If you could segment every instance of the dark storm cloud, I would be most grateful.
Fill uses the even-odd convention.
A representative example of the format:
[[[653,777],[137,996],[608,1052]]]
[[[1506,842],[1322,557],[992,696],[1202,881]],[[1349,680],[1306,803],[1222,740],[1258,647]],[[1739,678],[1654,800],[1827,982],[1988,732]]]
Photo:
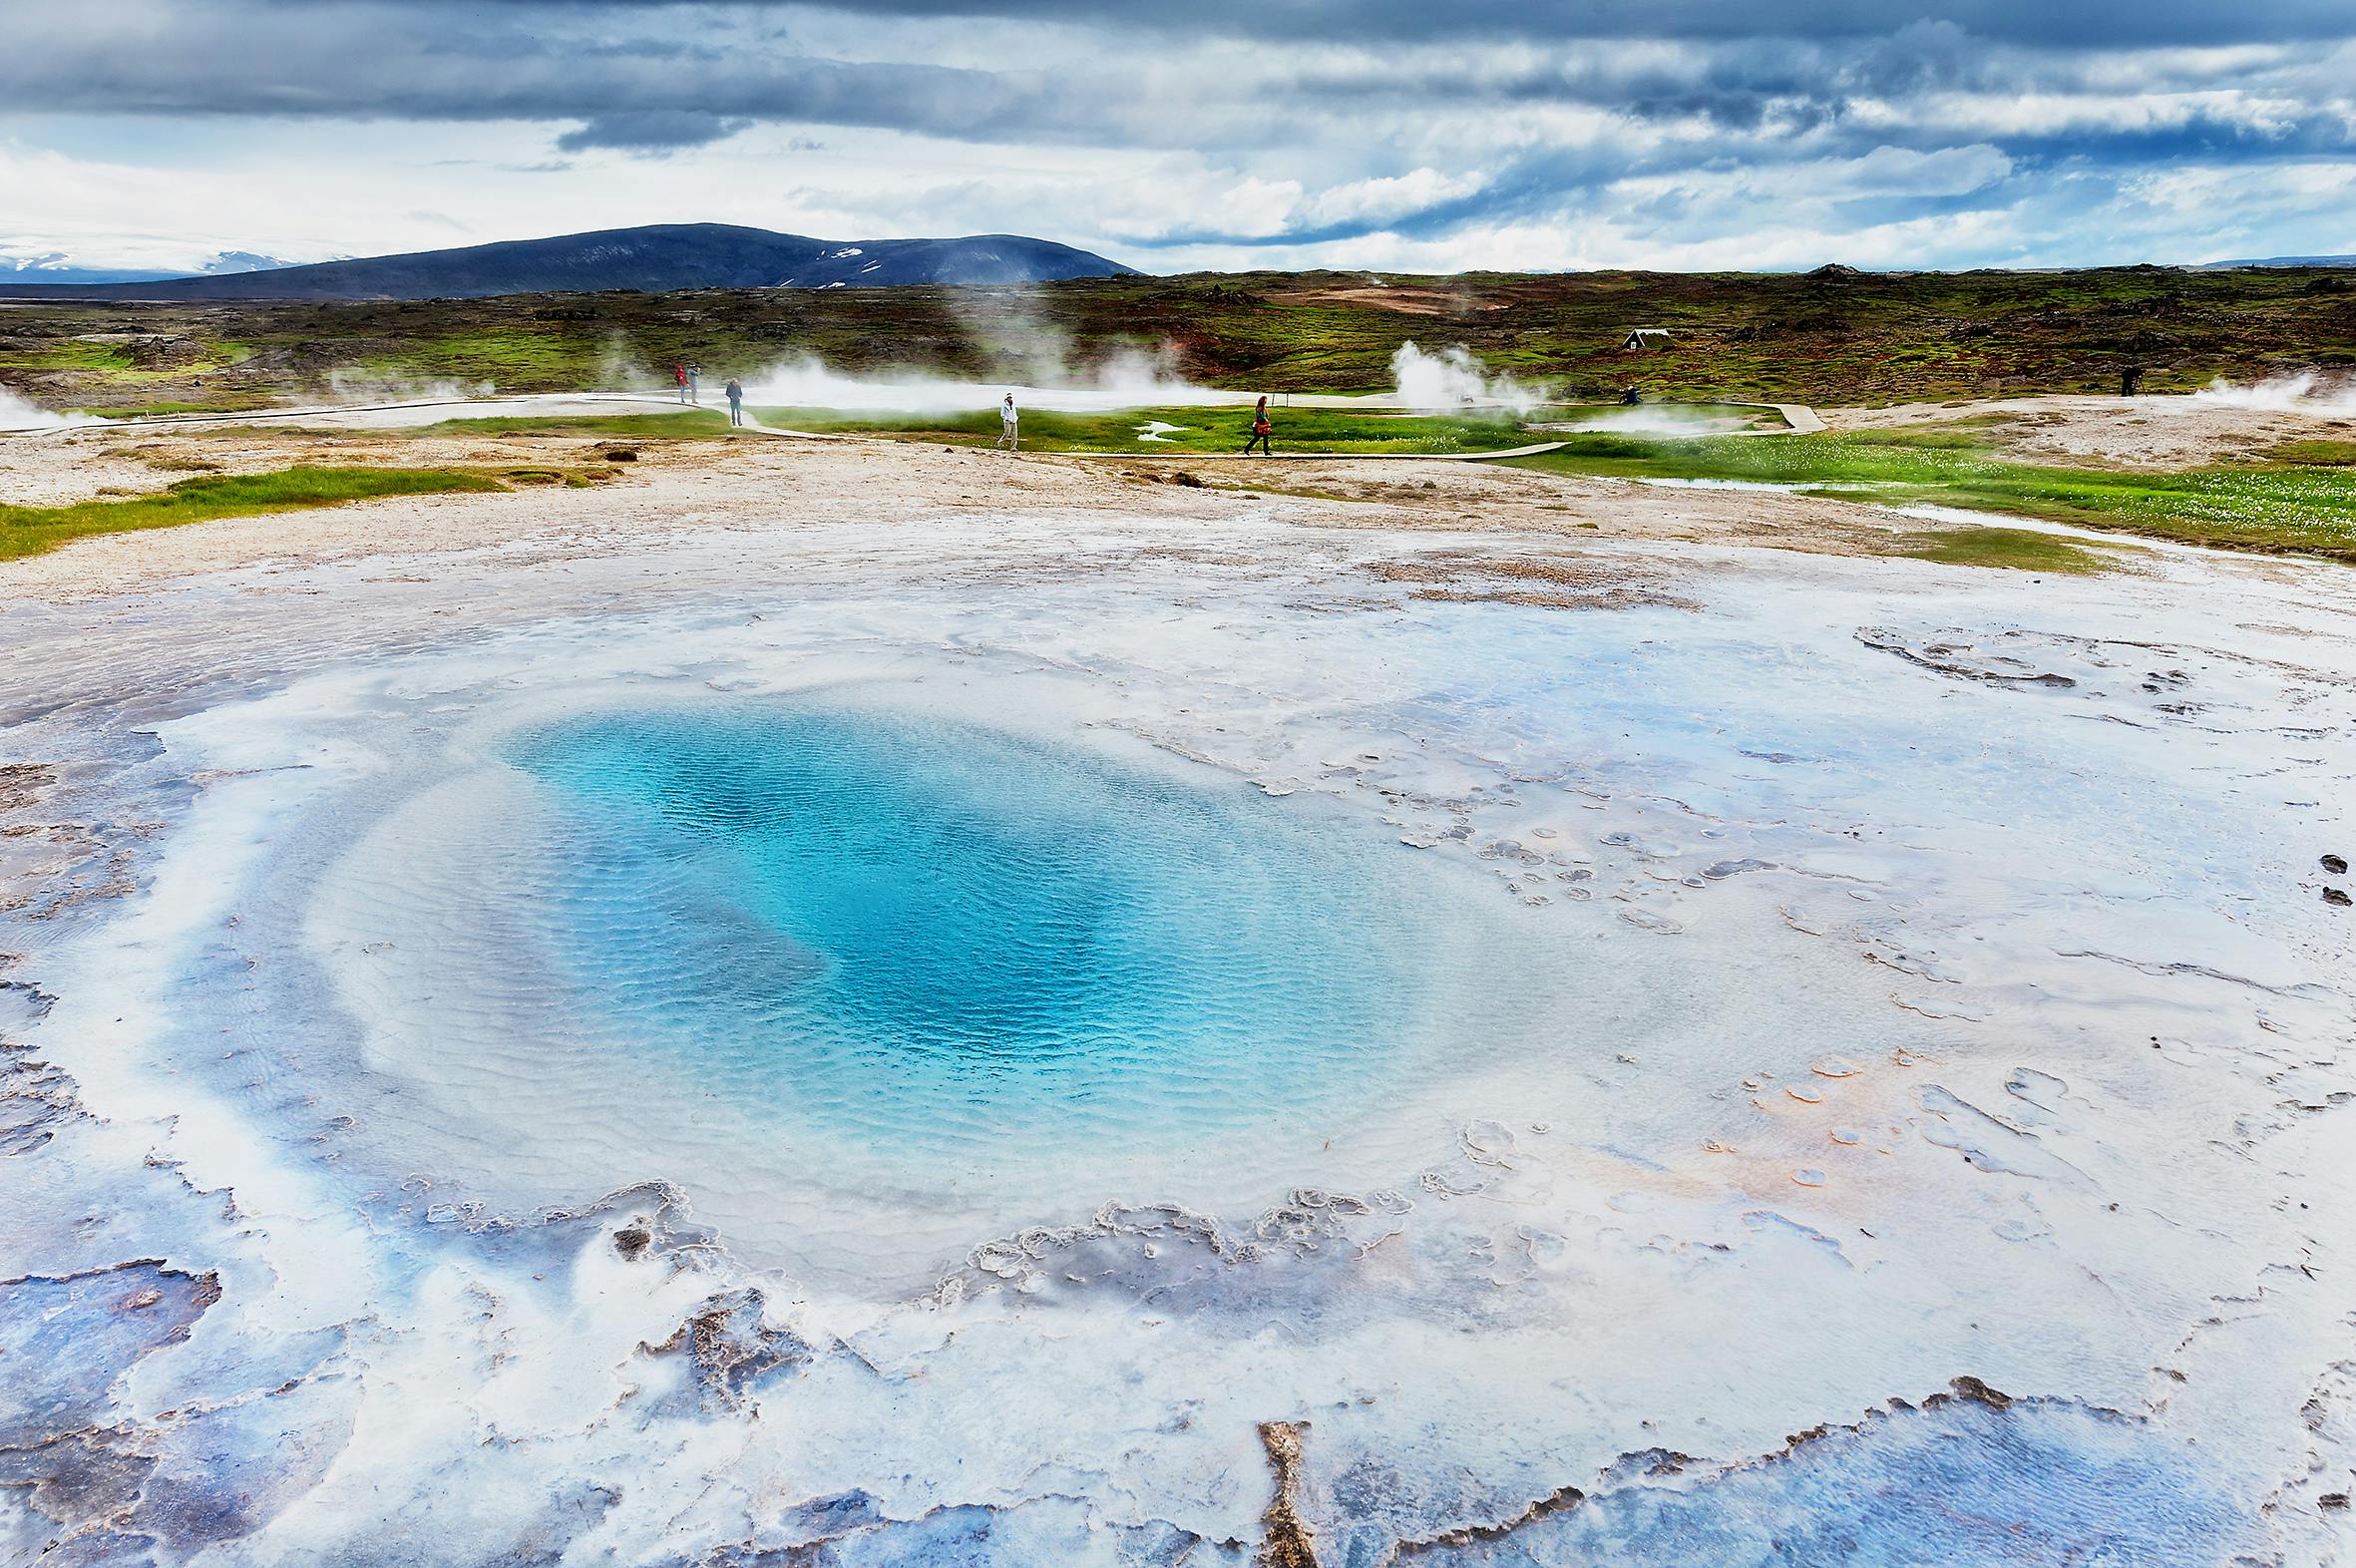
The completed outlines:
[[[2346,0],[2274,0],[2244,4],[2174,0],[1957,0],[1936,6],[1909,7],[1886,0],[1818,0],[1786,15],[1751,0],[1582,0],[1535,4],[1511,0],[1199,0],[1180,6],[1141,6],[1109,0],[832,0],[821,9],[875,18],[930,20],[993,18],[1134,31],[1142,28],[1182,33],[1214,30],[1240,36],[1368,43],[1461,38],[1738,39],[1777,34],[1839,40],[1884,36],[1915,21],[1935,19],[1992,42],[2108,49],[2344,37],[2352,28]],[[499,8],[658,13],[692,0],[493,0]],[[744,0],[753,9],[793,9],[795,0]]]
[[[597,116],[556,138],[558,150],[569,153],[603,148],[643,152],[663,152],[697,147],[721,140],[753,124],[749,119],[724,117],[698,111],[652,110]]]
[[[2141,46],[2261,42],[2356,33],[2356,13],[2343,3],[2222,6],[1975,3],[1947,7],[1938,21],[1906,21],[1886,5],[1817,4],[1800,13],[1692,0],[1545,6],[1358,0],[1206,0],[1183,7],[1117,7],[1058,0],[861,0],[825,7],[612,0],[411,0],[407,3],[119,0],[18,26],[0,57],[0,103],[41,111],[589,122],[575,146],[686,147],[692,128],[737,120],[885,127],[978,140],[1020,138],[1117,146],[1197,146],[1211,133],[1185,112],[1193,105],[1224,116],[1219,132],[1253,134],[1305,109],[1337,115],[1581,103],[1648,121],[1701,116],[1735,130],[1835,124],[1852,100],[1962,91],[2072,91],[2090,68]],[[957,38],[988,64],[935,65],[942,19],[997,16],[1067,24],[1055,37],[995,51]],[[1215,64],[1189,82],[1186,51],[1218,37],[1277,34],[1296,45],[1253,62],[1258,78],[1230,85]],[[2180,89],[2249,73],[2249,63],[2185,59],[2153,68],[2151,87]],[[852,18],[878,21],[849,60],[799,41],[811,29],[839,41]],[[1464,49],[1408,48],[1438,25]],[[1164,30],[1150,47],[1133,41],[1140,26]]]
[[[531,120],[588,122],[578,146],[676,147],[709,140],[716,123],[782,120],[903,129],[956,136],[985,136],[1023,128],[1036,114],[1039,85],[1018,72],[950,69],[917,62],[849,62],[738,48],[720,31],[684,38],[667,29],[624,35],[555,26],[548,11],[485,20],[471,9],[429,3],[400,6],[305,6],[298,17],[265,5],[103,11],[84,26],[52,25],[0,52],[0,102],[26,109],[124,115],[241,115],[442,121]]]
[[[158,117],[303,117],[420,122],[527,121],[560,153],[680,154],[760,125],[901,131],[977,144],[1177,154],[1301,195],[1292,211],[1272,221],[1264,203],[1206,200],[1131,244],[1309,245],[1380,232],[1430,239],[1470,225],[1544,221],[1612,195],[1623,219],[1670,227],[1733,202],[1815,199],[1832,220],[1880,223],[1932,218],[2071,168],[2116,180],[2182,160],[2275,165],[2356,156],[2355,7],[2346,0],[2193,5],[2155,0],[1956,0],[1927,17],[1879,0],[1833,0],[1780,10],[1748,0],[1596,0],[1549,6],[1481,0],[1204,0],[1169,8],[1068,0],[840,0],[824,5],[676,0],[111,0],[104,6],[26,12],[0,48],[0,105],[31,111]],[[1928,187],[1847,190],[1851,166],[1884,153],[1948,161],[1891,164]],[[1437,177],[1394,198],[1326,200],[1328,192],[1421,172]],[[2001,173],[1957,191],[1940,184],[1968,148]],[[1816,170],[1817,190],[1775,183],[1778,169]]]

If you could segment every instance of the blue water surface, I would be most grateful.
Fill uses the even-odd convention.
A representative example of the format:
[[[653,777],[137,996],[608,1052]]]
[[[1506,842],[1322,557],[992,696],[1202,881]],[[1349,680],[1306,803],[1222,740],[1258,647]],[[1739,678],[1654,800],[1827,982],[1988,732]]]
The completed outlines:
[[[511,759],[541,783],[561,816],[556,941],[575,983],[612,1029],[732,1095],[778,1098],[881,1139],[1051,1138],[1113,1129],[1140,1138],[1296,1111],[1335,1093],[1363,1092],[1401,1058],[1457,1037],[1510,986],[1484,978],[1484,926],[1510,905],[1478,876],[1416,856],[1369,821],[1318,799],[1272,799],[1208,767],[1192,780],[1173,767],[926,716],[848,708],[782,706],[606,712],[521,736]]]

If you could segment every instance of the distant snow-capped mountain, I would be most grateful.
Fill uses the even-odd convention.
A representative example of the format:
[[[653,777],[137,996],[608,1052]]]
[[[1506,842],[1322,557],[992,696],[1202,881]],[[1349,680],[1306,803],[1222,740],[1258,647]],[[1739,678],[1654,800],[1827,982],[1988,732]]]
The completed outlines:
[[[89,266],[80,263],[68,252],[53,251],[34,255],[0,255],[0,282],[34,282],[61,285],[105,285],[206,276],[227,276],[282,268],[299,264],[285,259],[247,251],[218,251],[195,269]]]

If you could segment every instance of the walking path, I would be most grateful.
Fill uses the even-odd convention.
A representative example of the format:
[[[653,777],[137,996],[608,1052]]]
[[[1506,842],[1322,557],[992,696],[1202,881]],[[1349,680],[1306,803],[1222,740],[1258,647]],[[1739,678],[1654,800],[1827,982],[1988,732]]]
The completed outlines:
[[[749,411],[744,416],[744,423],[737,428],[761,435],[799,440],[837,442],[881,441],[887,438],[846,433],[812,432],[764,424]]]

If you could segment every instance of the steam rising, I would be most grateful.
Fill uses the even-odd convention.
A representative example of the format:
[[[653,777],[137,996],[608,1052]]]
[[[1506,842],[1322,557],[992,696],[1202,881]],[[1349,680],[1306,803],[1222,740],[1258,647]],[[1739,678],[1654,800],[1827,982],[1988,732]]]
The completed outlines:
[[[1740,422],[1700,409],[1670,405],[1648,404],[1613,408],[1574,423],[1535,426],[1531,429],[1559,432],[1606,432],[1629,435],[1693,438],[1722,434],[1740,427]]]
[[[2253,385],[2237,385],[2220,378],[2192,396],[2194,400],[2245,408],[2343,418],[2356,417],[2356,382],[2343,378],[2328,379],[2316,372],[2310,371],[2269,378]]]
[[[1435,354],[1426,352],[1411,340],[1402,343],[1390,360],[1396,393],[1402,406],[1419,412],[1436,413],[1457,411],[1468,405],[1499,407],[1525,415],[1550,399],[1546,389],[1526,384],[1506,374],[1491,375],[1482,361],[1460,345],[1448,347]]]
[[[53,412],[26,399],[0,385],[0,431],[22,431],[56,429],[102,422],[95,416],[85,414]]]
[[[1139,407],[1250,402],[1250,395],[1199,386],[1178,375],[1169,354],[1125,350],[1076,374],[1064,361],[1048,355],[1043,341],[1024,359],[1028,380],[1022,383],[958,381],[915,372],[873,380],[847,376],[804,354],[746,378],[748,399],[776,406],[876,411],[948,413],[989,409],[1011,390],[1021,407],[1080,412]]]
[[[411,402],[477,399],[494,395],[498,389],[489,381],[464,381],[452,378],[431,379],[347,369],[330,370],[324,378],[330,400],[336,404],[359,406]]]
[[[1185,378],[1173,345],[1123,347],[1103,356],[1082,356],[1069,333],[1027,289],[953,290],[949,304],[979,363],[1000,372],[1005,379],[958,380],[915,368],[862,377],[844,374],[803,353],[742,377],[750,399],[779,406],[909,413],[971,412],[994,408],[1007,392],[1014,392],[1019,407],[1079,412],[1158,406],[1250,403],[1254,394],[1203,387]]]

